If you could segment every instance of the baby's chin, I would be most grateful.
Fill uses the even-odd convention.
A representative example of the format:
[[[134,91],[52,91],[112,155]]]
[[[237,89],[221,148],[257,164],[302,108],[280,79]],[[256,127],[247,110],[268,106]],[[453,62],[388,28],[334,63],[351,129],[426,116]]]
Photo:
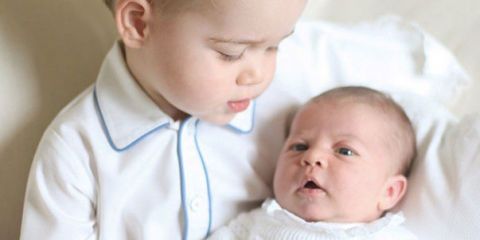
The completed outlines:
[[[330,222],[330,217],[325,215],[325,214],[320,213],[308,212],[300,211],[296,211],[298,212],[293,212],[295,215],[301,218],[307,222],[321,222],[319,221],[326,222]]]
[[[337,216],[338,215],[327,214],[323,212],[317,211],[319,212],[312,211],[314,212],[310,211],[309,212],[305,212],[293,213],[307,222],[319,222],[342,223],[366,223],[371,222],[381,217],[381,214],[373,213],[369,215],[360,216],[348,215],[347,216],[343,215]]]
[[[302,212],[298,212],[300,213],[293,213],[296,215],[301,218],[307,222],[313,223],[318,222],[340,223],[352,223],[361,222],[354,218],[342,217],[338,217],[321,213],[314,213],[310,212],[308,213]]]
[[[319,222],[342,223],[365,223],[373,221],[381,217],[381,213],[373,212],[370,214],[355,215],[353,214],[344,214],[338,213],[334,211],[330,211],[333,209],[323,209],[318,207],[314,207],[296,206],[297,207],[284,208],[292,213],[307,222]]]
[[[331,215],[322,209],[321,209],[316,206],[310,204],[304,205],[302,204],[298,205],[296,204],[282,203],[282,201],[278,201],[281,207],[291,213],[307,222],[311,222],[328,221],[331,219]]]

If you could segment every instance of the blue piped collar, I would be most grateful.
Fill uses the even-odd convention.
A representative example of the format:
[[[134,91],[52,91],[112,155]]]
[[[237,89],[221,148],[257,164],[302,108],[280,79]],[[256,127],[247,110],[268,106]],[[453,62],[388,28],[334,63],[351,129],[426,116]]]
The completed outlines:
[[[94,89],[94,102],[98,112],[106,135],[111,145],[115,150],[120,151],[125,150],[139,142],[150,134],[173,123],[173,119],[163,112],[148,96],[141,88],[130,73],[126,65],[122,51],[122,43],[117,41],[107,55],[101,67]],[[227,126],[239,133],[247,133],[253,130],[255,109],[255,103],[253,102],[246,111],[238,114],[235,117]]]

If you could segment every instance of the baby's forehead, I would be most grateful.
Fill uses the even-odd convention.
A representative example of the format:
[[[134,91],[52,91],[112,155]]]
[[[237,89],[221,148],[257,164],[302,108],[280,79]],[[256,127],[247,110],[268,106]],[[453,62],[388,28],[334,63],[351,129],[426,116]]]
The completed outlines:
[[[314,138],[314,133],[325,136],[327,134],[332,137],[341,138],[348,140],[349,138],[364,141],[370,141],[374,139],[380,138],[386,141],[388,136],[392,134],[392,122],[387,115],[378,109],[370,105],[357,102],[336,102],[323,101],[319,102],[310,102],[301,107],[297,112],[293,120],[290,124],[292,133],[300,134],[302,135],[306,133]]]
[[[297,114],[301,112],[304,113],[301,115],[307,115],[315,113],[321,113],[328,114],[328,116],[344,115],[348,115],[348,113],[356,114],[361,111],[362,115],[366,114],[370,114],[379,119],[383,119],[391,114],[391,111],[387,111],[386,106],[382,103],[366,101],[365,100],[347,97],[339,98],[326,97],[326,98],[317,99],[317,100],[308,102],[299,108]]]
[[[377,142],[377,144],[394,145],[401,136],[397,132],[401,131],[401,124],[399,119],[394,116],[395,114],[390,111],[385,111],[381,106],[361,101],[355,101],[355,99],[328,99],[330,98],[307,103],[298,110],[291,127],[296,132],[308,132],[320,125],[322,130],[339,136],[355,138],[364,141],[370,141]]]

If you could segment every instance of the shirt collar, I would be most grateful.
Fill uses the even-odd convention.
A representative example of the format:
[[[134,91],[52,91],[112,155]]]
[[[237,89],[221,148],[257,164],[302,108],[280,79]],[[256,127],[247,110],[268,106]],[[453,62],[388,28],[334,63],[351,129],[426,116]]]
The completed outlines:
[[[163,112],[148,96],[137,83],[129,71],[124,59],[122,42],[117,41],[107,55],[101,67],[94,89],[94,98],[96,107],[101,119],[104,130],[111,145],[115,150],[120,151],[128,149],[131,146],[145,138],[151,133],[166,126],[173,123],[173,119]],[[249,133],[253,128],[255,109],[255,103],[252,103],[247,110],[236,115],[232,121],[227,124],[228,127],[240,133]]]

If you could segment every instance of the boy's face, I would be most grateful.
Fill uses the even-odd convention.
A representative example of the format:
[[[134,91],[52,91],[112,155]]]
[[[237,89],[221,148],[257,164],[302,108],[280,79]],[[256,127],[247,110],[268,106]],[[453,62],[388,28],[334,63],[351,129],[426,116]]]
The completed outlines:
[[[272,80],[275,67],[276,53],[279,42],[293,32],[295,23],[304,7],[305,0],[219,0],[215,1],[197,1],[192,8],[163,18],[161,11],[154,10],[152,20],[149,24],[148,34],[144,46],[138,50],[141,55],[139,67],[133,71],[140,84],[160,108],[172,116],[181,116],[192,115],[204,120],[219,124],[226,124],[239,112],[244,111],[249,105],[251,101],[263,92]]]
[[[274,192],[277,200],[281,206],[308,221],[355,222],[366,222],[376,219],[386,209],[380,209],[379,202],[383,195],[387,179],[394,174],[394,167],[399,160],[392,152],[387,141],[391,141],[389,136],[392,132],[388,119],[384,114],[367,105],[353,102],[338,104],[331,100],[323,100],[317,102],[309,103],[300,110],[293,122],[289,137],[286,141],[278,161],[274,181]]]

